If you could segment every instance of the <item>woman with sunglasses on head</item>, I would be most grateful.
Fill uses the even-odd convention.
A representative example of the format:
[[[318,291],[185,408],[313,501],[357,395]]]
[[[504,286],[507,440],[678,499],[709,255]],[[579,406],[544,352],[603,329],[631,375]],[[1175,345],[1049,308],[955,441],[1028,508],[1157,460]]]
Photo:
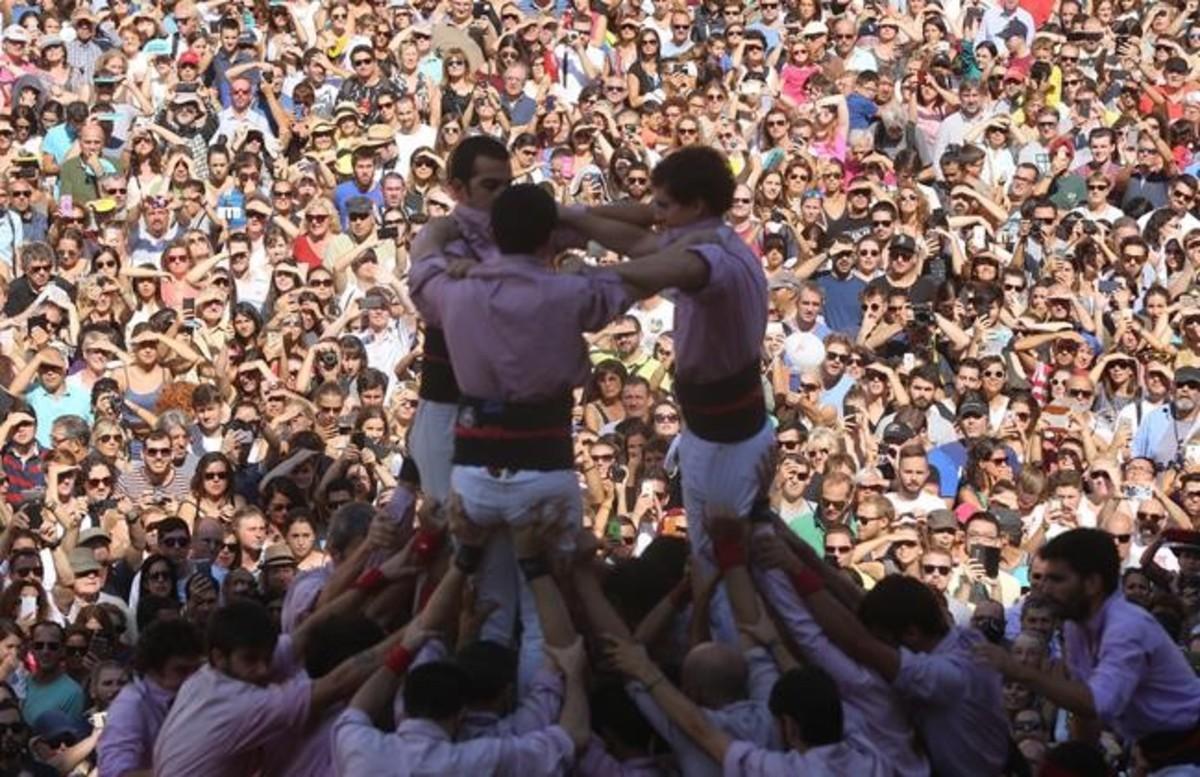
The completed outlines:
[[[440,98],[435,98],[435,104],[439,107],[435,116],[431,110],[430,123],[439,121],[442,116],[462,116],[466,114],[476,86],[471,78],[470,64],[466,54],[461,48],[451,47],[443,53],[443,79],[440,88]]]
[[[107,418],[102,418],[97,420],[92,429],[91,446],[97,454],[118,471],[126,471],[130,465],[128,453],[126,446],[126,434],[118,421]],[[119,397],[119,393],[114,392],[114,396]]]
[[[665,95],[661,51],[661,44],[659,35],[653,28],[643,27],[638,34],[638,59],[629,66],[626,76],[629,105],[635,109],[640,109],[647,100],[663,101]]]
[[[194,527],[199,518],[210,518],[227,523],[231,520],[234,511],[245,504],[244,499],[234,491],[234,465],[224,453],[214,451],[206,453],[197,462],[190,486],[190,496],[180,504],[179,517]]]

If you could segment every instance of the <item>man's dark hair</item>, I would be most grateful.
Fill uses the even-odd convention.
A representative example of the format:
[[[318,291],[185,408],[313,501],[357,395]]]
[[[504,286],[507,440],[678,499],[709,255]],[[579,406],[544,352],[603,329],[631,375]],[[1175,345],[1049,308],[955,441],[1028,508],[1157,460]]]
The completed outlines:
[[[1068,531],[1057,536],[1042,547],[1039,555],[1045,560],[1056,560],[1065,562],[1082,579],[1094,574],[1100,577],[1105,594],[1110,594],[1117,589],[1120,579],[1120,559],[1111,535],[1101,530],[1081,528]]]
[[[184,532],[190,539],[191,532],[186,522],[182,519],[174,516],[169,516],[157,524],[157,536],[161,538],[167,534],[180,531]]]
[[[501,142],[489,136],[478,135],[463,139],[453,150],[448,161],[448,179],[466,184],[474,174],[476,160],[480,157],[484,157],[506,163],[510,161],[510,153]]]
[[[369,526],[374,516],[374,510],[371,505],[359,502],[352,502],[339,507],[330,520],[326,537],[326,543],[329,549],[344,558],[353,544],[366,537]]]
[[[769,708],[774,717],[788,717],[797,724],[801,738],[809,748],[838,743],[843,739],[843,709],[837,685],[828,673],[814,665],[800,669],[793,669],[782,675],[772,688],[769,699]]]
[[[458,653],[455,660],[467,677],[468,702],[487,702],[495,700],[517,679],[517,653],[505,645],[489,640],[476,640],[464,646]]]
[[[1041,773],[1050,773],[1082,777],[1096,775],[1106,775],[1112,773],[1107,765],[1104,753],[1094,744],[1081,741],[1068,741],[1056,745],[1047,752],[1043,761]]]
[[[553,198],[537,185],[521,184],[507,188],[497,196],[492,208],[492,231],[497,245],[502,253],[515,254],[533,254],[547,243],[557,223],[557,207]]]
[[[85,122],[89,114],[90,109],[87,102],[77,101],[66,104],[65,111],[65,118],[68,123],[77,124],[81,124]]]
[[[657,750],[656,743],[658,736],[628,694],[623,683],[608,682],[595,689],[590,698],[590,709],[595,730],[602,735],[606,734],[626,747],[646,755]]]
[[[192,405],[194,408],[201,407],[206,407],[214,404],[218,404],[223,401],[219,390],[215,385],[205,383],[196,386],[192,393]]]
[[[245,648],[273,650],[277,642],[278,635],[267,608],[258,602],[250,599],[237,599],[213,612],[208,624],[206,639],[208,649],[219,651],[227,656],[239,648]]]
[[[388,377],[380,370],[373,368],[366,368],[359,375],[356,380],[356,386],[358,394],[361,394],[372,389],[378,388],[386,391],[389,383]]]
[[[864,596],[859,608],[859,618],[871,630],[880,630],[898,640],[899,636],[910,627],[915,627],[926,635],[940,637],[947,633],[948,627],[942,608],[932,590],[925,584],[913,578],[896,575],[892,575],[884,578]]]
[[[410,717],[419,719],[444,720],[457,714],[463,709],[468,693],[468,679],[466,673],[454,663],[447,661],[437,661],[423,664],[411,670],[406,678],[403,690],[403,700],[406,712]]]
[[[341,613],[322,620],[313,627],[313,635],[305,654],[305,671],[313,680],[329,673],[345,660],[362,652],[381,642],[386,635],[379,625],[361,613]]]
[[[725,156],[713,148],[704,146],[691,146],[672,153],[656,166],[652,172],[651,179],[653,185],[666,191],[671,198],[680,204],[689,205],[699,201],[705,205],[711,217],[721,217],[732,205],[736,183]]]

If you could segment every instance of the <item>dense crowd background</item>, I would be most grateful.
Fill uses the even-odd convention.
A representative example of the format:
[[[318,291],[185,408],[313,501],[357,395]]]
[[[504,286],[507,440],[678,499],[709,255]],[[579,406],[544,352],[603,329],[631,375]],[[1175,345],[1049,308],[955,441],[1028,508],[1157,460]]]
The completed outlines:
[[[491,773],[676,774],[787,773],[1001,774],[1200,774],[1199,702],[1166,698],[1170,673],[1112,692],[1119,704],[1158,710],[1133,723],[1096,697],[1094,718],[1072,712],[1044,677],[1074,678],[1102,641],[1102,619],[1078,634],[1054,559],[1108,558],[1089,528],[1112,540],[1120,572],[1074,566],[1075,572],[1154,617],[1122,655],[1129,673],[1200,656],[1200,163],[1200,21],[1197,3],[1120,0],[706,0],[700,3],[539,0],[146,2],[5,2],[0,52],[0,573],[0,775]],[[410,447],[429,342],[409,285],[422,225],[452,223],[487,244],[490,201],[508,184],[534,184],[553,195],[565,224],[584,211],[663,215],[662,161],[698,145],[720,150],[734,182],[723,224],[759,259],[769,294],[760,373],[776,450],[753,521],[685,514],[678,442],[688,429],[676,392],[676,296],[655,293],[585,335],[591,369],[575,391],[571,421],[582,525],[564,530],[538,502],[508,539],[524,569],[521,628],[506,639],[479,639],[481,626],[511,595],[470,582],[488,538],[454,500],[424,493]],[[554,266],[583,273],[630,264],[612,244],[575,235]],[[494,192],[471,188],[481,169],[455,147],[480,135],[509,152]],[[960,640],[957,669],[905,670],[915,653],[947,652]],[[554,338],[526,309],[524,355]],[[716,557],[688,545],[698,523],[716,538]],[[813,745],[841,742],[849,751],[809,762]],[[484,351],[509,348],[499,331],[481,333]],[[864,623],[893,647],[870,654]],[[882,601],[914,622],[889,621]]]

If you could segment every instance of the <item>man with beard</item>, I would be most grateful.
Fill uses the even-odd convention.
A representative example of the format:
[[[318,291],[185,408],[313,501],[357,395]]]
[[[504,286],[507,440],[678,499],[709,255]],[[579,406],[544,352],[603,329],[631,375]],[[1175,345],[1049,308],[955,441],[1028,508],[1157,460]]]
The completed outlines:
[[[1175,466],[1181,469],[1189,447],[1199,430],[1198,414],[1200,395],[1200,367],[1189,366],[1180,368],[1174,375],[1173,401],[1145,416],[1133,441],[1132,452],[1133,457],[1152,459],[1159,470]]]
[[[937,391],[941,384],[939,373],[936,365],[922,364],[911,370],[908,379],[908,389],[911,407],[922,412],[926,419],[926,436],[935,447],[955,442],[959,436],[954,427],[935,403]],[[893,413],[883,417],[878,424],[878,430],[885,430],[897,415]]]
[[[1052,539],[1039,553],[1046,563],[1042,592],[1063,620],[1064,645],[1070,677],[1016,661],[1001,645],[977,645],[976,652],[1006,676],[1076,716],[1080,722],[1103,725],[1127,740],[1136,741],[1148,773],[1167,773],[1167,766],[1194,765],[1178,773],[1193,773],[1200,739],[1200,681],[1172,639],[1148,611],[1127,601],[1120,592],[1120,561],[1115,544],[1107,533],[1092,529],[1076,529]]]

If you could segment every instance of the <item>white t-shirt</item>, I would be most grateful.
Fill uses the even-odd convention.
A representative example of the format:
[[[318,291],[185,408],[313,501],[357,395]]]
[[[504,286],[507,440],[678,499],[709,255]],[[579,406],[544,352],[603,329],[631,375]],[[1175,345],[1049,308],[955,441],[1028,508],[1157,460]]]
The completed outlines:
[[[885,496],[893,504],[897,517],[908,512],[914,515],[927,514],[932,511],[947,508],[943,499],[923,490],[916,498],[910,499],[903,496],[898,492],[889,492]]]

